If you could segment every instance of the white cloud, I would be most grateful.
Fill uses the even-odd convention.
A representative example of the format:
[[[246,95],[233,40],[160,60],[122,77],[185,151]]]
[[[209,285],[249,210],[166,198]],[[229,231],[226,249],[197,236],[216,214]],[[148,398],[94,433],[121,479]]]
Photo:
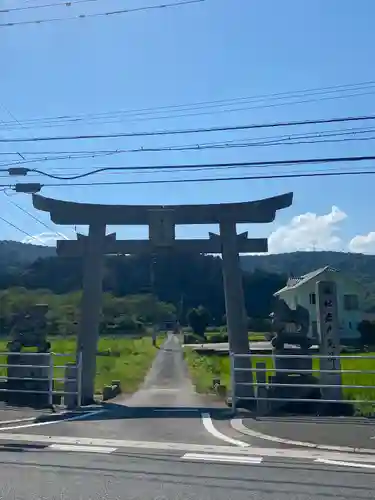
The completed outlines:
[[[375,232],[370,232],[365,235],[358,235],[351,239],[348,245],[349,251],[354,252],[367,254],[375,254]]]
[[[320,215],[310,212],[293,217],[289,224],[277,228],[269,237],[269,249],[270,253],[276,253],[289,252],[301,250],[340,250],[342,247],[342,239],[337,234],[340,229],[340,223],[347,218],[347,215],[336,206],[332,206],[332,210],[328,214]]]

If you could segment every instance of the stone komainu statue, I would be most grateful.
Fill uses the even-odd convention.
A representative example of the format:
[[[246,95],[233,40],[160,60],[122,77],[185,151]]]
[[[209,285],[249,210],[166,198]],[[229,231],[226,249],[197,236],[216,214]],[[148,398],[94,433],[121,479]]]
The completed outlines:
[[[19,313],[15,316],[12,329],[11,330],[11,340],[8,344],[9,351],[16,352],[20,352],[25,347],[33,347],[37,348],[38,352],[48,352],[50,348],[50,344],[47,340],[46,335],[46,315],[48,311],[48,306],[44,304],[37,304],[25,312]]]
[[[272,342],[273,347],[277,349],[282,349],[285,344],[293,344],[298,345],[302,348],[307,349],[312,345],[311,339],[308,338],[308,334],[310,322],[310,317],[307,309],[299,305],[294,309],[289,308],[285,301],[281,299],[277,299],[273,313],[271,313],[272,325],[272,331],[274,335]]]

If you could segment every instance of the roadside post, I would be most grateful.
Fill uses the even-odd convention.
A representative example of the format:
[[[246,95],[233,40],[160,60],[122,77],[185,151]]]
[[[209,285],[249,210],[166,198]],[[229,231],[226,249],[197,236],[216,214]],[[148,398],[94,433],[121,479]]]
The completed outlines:
[[[338,315],[337,292],[336,283],[329,281],[319,281],[316,285],[317,323],[320,346],[320,353],[323,356],[320,361],[320,379],[322,399],[333,402],[342,400],[341,378],[340,345]]]

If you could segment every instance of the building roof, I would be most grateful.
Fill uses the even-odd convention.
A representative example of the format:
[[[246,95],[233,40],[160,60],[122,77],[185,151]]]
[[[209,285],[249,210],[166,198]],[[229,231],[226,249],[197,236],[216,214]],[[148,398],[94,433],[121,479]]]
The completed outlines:
[[[326,266],[315,270],[300,277],[292,277],[288,279],[286,286],[274,293],[274,296],[278,296],[281,293],[287,290],[295,289],[306,283],[311,280],[317,277],[326,271],[333,272],[339,272],[338,270],[330,266]]]

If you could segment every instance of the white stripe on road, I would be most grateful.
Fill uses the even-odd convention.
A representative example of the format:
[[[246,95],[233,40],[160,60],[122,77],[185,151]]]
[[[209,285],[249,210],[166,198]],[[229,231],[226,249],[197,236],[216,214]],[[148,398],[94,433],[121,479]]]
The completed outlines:
[[[308,449],[279,448],[243,447],[234,446],[193,444],[194,443],[162,442],[138,441],[82,437],[58,436],[33,434],[29,435],[25,434],[0,433],[0,453],[2,444],[6,446],[7,442],[34,443],[38,443],[50,445],[55,444],[77,445],[150,450],[155,450],[168,452],[212,454],[251,456],[255,456],[280,459],[288,459],[311,460],[324,459],[328,460],[375,464],[375,456],[357,453],[342,453]]]
[[[202,422],[206,430],[217,439],[224,441],[235,446],[244,447],[249,447],[249,444],[245,442],[234,439],[222,433],[215,428],[212,421],[211,417],[209,413],[202,413],[201,418],[202,416]]]
[[[51,444],[48,448],[55,451],[79,452],[99,453],[103,453],[108,454],[113,453],[117,448],[106,447],[92,446],[74,445],[60,444]]]
[[[262,433],[245,426],[241,418],[235,418],[231,420],[231,425],[237,432],[259,439],[282,444],[289,446],[295,446],[299,447],[343,453],[375,454],[375,449],[349,446],[337,446],[298,441],[265,434]],[[374,440],[375,438],[369,438]]]
[[[323,463],[329,465],[334,465],[350,467],[361,468],[375,469],[375,464],[358,463],[354,462],[339,461],[324,459],[318,459],[314,462]]]
[[[187,453],[180,458],[187,460],[193,461],[214,462],[233,463],[240,464],[260,464],[264,457],[248,456],[225,455],[205,454]]]
[[[88,412],[72,417],[65,418],[42,422],[33,423],[29,424],[24,424],[7,427],[0,428],[0,431],[6,431],[20,429],[25,428],[36,427],[66,422],[70,421],[83,420],[90,417],[108,411],[104,409],[97,410],[90,412]]]

